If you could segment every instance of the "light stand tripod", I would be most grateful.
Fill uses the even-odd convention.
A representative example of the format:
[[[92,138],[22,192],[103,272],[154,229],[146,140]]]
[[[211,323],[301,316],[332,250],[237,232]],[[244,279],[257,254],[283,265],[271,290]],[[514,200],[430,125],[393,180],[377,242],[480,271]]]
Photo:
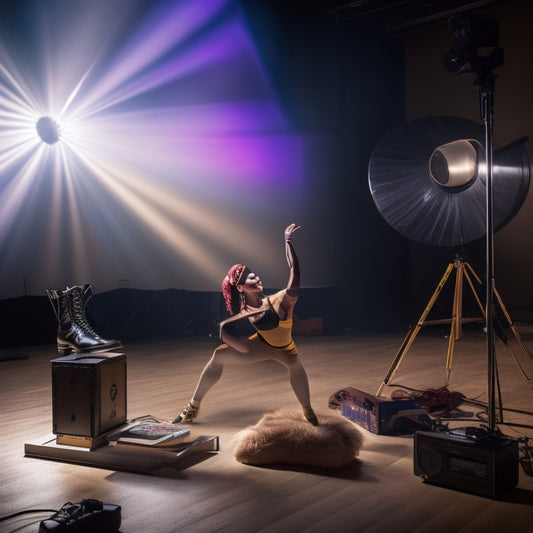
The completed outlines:
[[[475,72],[481,100],[481,113],[485,126],[485,169],[480,159],[480,152],[476,149],[476,154],[465,144],[464,156],[447,159],[455,152],[455,143],[443,144],[433,152],[439,157],[430,162],[439,172],[430,176],[445,187],[449,183],[459,186],[474,187],[485,193],[485,217],[480,220],[485,223],[486,251],[486,298],[484,311],[477,297],[476,300],[483,313],[487,337],[487,365],[488,427],[442,428],[434,432],[416,432],[414,442],[414,473],[424,478],[427,482],[494,497],[517,485],[519,477],[518,440],[504,437],[496,425],[496,400],[499,396],[500,422],[503,423],[501,396],[497,391],[497,374],[494,344],[495,331],[504,341],[502,328],[494,329],[499,326],[495,312],[496,299],[503,309],[501,300],[495,290],[494,273],[493,159],[492,144],[494,76],[490,69],[503,64],[503,50],[498,47],[497,31],[487,31],[488,26],[482,25],[480,19],[460,15],[449,18],[449,26],[454,36],[454,45],[445,58],[447,65],[454,73]],[[454,312],[447,364],[447,382],[451,368],[453,345],[461,324],[462,281],[464,277],[471,283],[470,274],[474,274],[469,265],[457,260],[447,271],[441,283],[443,285],[452,268],[456,268],[456,288],[454,296]],[[479,475],[480,470],[473,471],[472,464],[484,465],[485,472],[491,472],[491,476]],[[401,353],[389,373],[388,380],[401,360]],[[407,337],[403,349],[410,345],[411,337]],[[497,24],[491,24],[491,30],[497,30]],[[485,54],[487,48],[492,49],[489,55]],[[508,313],[504,312],[506,318],[510,324]],[[459,172],[463,168],[469,172]],[[457,187],[454,192],[461,192]]]
[[[461,311],[463,278],[467,279],[473,291],[484,318],[487,337],[486,355],[487,363],[488,427],[490,436],[497,436],[496,419],[496,401],[499,401],[500,415],[499,422],[503,422],[503,411],[499,389],[494,344],[495,326],[498,326],[498,333],[503,342],[507,345],[504,333],[495,315],[495,303],[498,302],[515,336],[527,353],[531,356],[522,342],[495,288],[494,275],[494,223],[493,200],[493,148],[492,135],[493,131],[494,87],[495,76],[491,70],[503,64],[503,49],[498,46],[498,22],[458,15],[450,18],[449,26],[454,38],[454,44],[449,53],[444,56],[445,68],[456,74],[475,72],[477,76],[474,84],[479,87],[481,115],[484,125],[485,173],[478,152],[474,162],[471,156],[460,163],[474,163],[471,167],[475,168],[476,174],[465,175],[469,180],[475,175],[479,183],[485,185],[485,227],[486,249],[486,296],[484,310],[475,292],[470,276],[471,273],[479,280],[469,265],[459,260],[449,266],[431,300],[414,330],[409,332],[394,360],[385,379],[378,390],[378,396],[384,385],[388,384],[413,341],[421,326],[428,323],[424,320],[454,267],[456,271],[456,281],[453,312],[446,368],[446,385],[449,380],[452,364],[454,343],[459,335],[463,320]],[[445,164],[444,180],[437,174],[438,184],[447,184],[451,177],[460,177],[460,174],[455,175],[455,168]],[[524,377],[530,381],[512,352],[507,346]],[[440,171],[441,161],[437,159],[434,167]],[[443,156],[442,148],[449,145],[444,145],[434,151]],[[459,184],[467,183],[457,180]],[[487,50],[491,50],[487,56]]]
[[[462,334],[462,324],[469,322],[479,322],[486,321],[486,314],[473,282],[473,277],[479,284],[481,281],[470,264],[465,262],[457,256],[453,263],[449,264],[415,327],[410,330],[404,339],[384,379],[378,389],[376,396],[380,396],[384,386],[388,385],[393,378],[406,354],[423,326],[451,323],[450,330],[446,363],[445,385],[448,385],[452,370],[455,342]],[[455,279],[454,294],[451,319],[426,320],[443,289],[455,270]],[[482,316],[469,318],[464,318],[462,311],[464,279],[467,281]],[[507,324],[513,333],[517,341],[525,352],[532,358],[531,354],[522,340],[507,311],[497,290],[493,287],[494,295]],[[500,336],[525,380],[529,382],[530,380],[508,343],[500,326]]]

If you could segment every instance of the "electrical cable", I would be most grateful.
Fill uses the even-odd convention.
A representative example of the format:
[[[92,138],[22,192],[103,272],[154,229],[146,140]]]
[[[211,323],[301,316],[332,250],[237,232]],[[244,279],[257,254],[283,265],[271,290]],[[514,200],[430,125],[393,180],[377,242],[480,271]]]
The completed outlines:
[[[43,512],[50,513],[50,512],[55,513],[59,511],[56,509],[30,509],[28,510],[20,511],[12,514],[1,517],[0,518],[0,522],[8,520],[21,515],[33,513],[45,513]]]

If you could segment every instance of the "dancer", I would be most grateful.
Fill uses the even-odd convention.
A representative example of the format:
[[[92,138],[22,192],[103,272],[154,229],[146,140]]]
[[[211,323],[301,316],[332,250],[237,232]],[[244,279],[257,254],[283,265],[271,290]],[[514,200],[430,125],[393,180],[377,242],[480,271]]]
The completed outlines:
[[[222,291],[227,309],[232,316],[220,324],[220,337],[224,343],[216,348],[211,358],[204,368],[192,398],[180,414],[174,419],[173,423],[190,423],[198,416],[200,404],[206,394],[221,377],[224,364],[260,362],[271,358],[287,368],[291,385],[302,408],[305,418],[313,425],[318,425],[318,420],[311,406],[308,379],[299,357],[291,335],[294,308],[298,298],[300,278],[299,264],[291,241],[293,233],[301,227],[293,223],[284,230],[286,256],[290,273],[287,287],[271,296],[264,296],[261,279],[245,265],[237,264],[231,267],[222,283]],[[246,318],[257,332],[247,338],[241,338],[229,332],[227,326],[232,323]]]

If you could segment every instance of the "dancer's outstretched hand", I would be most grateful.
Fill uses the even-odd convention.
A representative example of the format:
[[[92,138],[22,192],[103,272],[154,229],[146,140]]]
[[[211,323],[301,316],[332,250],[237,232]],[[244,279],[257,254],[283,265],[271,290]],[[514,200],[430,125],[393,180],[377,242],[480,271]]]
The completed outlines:
[[[290,242],[292,238],[292,234],[302,227],[294,223],[292,223],[286,228],[284,232],[285,242]]]

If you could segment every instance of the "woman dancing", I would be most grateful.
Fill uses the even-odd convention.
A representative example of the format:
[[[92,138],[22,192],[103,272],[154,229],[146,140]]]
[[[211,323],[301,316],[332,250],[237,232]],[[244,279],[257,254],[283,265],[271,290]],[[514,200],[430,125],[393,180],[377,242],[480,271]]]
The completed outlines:
[[[224,343],[216,348],[211,358],[204,368],[192,398],[180,414],[174,419],[173,423],[190,423],[198,416],[200,404],[206,394],[216,383],[222,375],[224,364],[257,362],[273,359],[287,368],[291,385],[302,408],[305,418],[313,425],[318,425],[318,420],[311,406],[308,379],[299,357],[291,335],[294,308],[298,298],[300,278],[299,264],[291,241],[293,233],[301,227],[293,223],[284,230],[286,255],[290,273],[287,287],[271,296],[264,296],[262,283],[259,277],[245,265],[237,264],[231,267],[222,283],[222,291],[228,311],[232,316],[220,324],[220,337]],[[227,331],[228,324],[247,319],[257,332],[247,338],[241,338]]]

